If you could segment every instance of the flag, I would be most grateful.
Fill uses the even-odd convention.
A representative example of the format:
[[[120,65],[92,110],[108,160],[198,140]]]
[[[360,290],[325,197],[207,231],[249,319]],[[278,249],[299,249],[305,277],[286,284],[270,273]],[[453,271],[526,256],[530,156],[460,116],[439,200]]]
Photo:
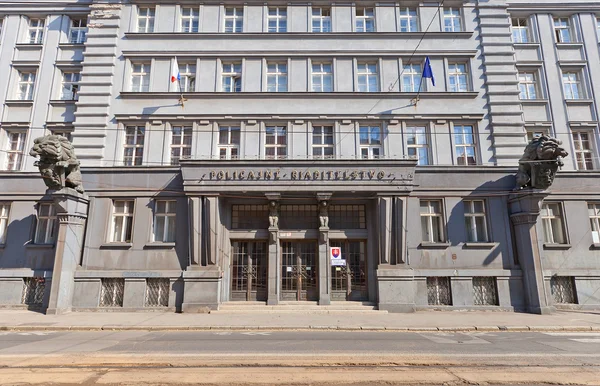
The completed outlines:
[[[180,82],[180,72],[178,64],[177,58],[175,58],[172,68],[172,70],[170,80],[170,91],[179,91],[180,89],[179,80]]]
[[[425,78],[430,78],[432,82],[432,85],[435,86],[435,80],[431,66],[429,57],[426,57],[425,61],[424,66],[422,77]]]

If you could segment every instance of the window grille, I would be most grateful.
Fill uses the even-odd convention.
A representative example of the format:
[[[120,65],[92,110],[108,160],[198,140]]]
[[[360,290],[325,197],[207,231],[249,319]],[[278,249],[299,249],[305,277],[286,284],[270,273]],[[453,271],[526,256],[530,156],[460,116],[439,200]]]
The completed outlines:
[[[146,286],[145,307],[168,307],[169,294],[170,280],[167,278],[148,278],[146,281]]]
[[[427,283],[428,305],[452,305],[451,289],[449,277],[427,277]]]
[[[551,291],[555,303],[560,304],[577,304],[576,292],[574,278],[569,276],[553,276],[550,281]]]
[[[331,205],[328,210],[329,220],[329,227],[332,229],[366,229],[366,224],[365,205],[341,205]]]
[[[179,84],[180,90],[176,91],[187,92],[195,92],[196,70],[196,65],[192,63],[179,63],[180,73],[180,77]]]
[[[588,210],[591,228],[592,233],[593,243],[597,244],[600,243],[600,203],[588,203]],[[2,230],[0,226],[0,235]],[[0,212],[2,208],[0,204]],[[0,242],[2,240],[0,236]],[[1,216],[0,219],[1,222]]]
[[[474,305],[499,305],[498,301],[496,279],[495,277],[473,277],[473,287]]]
[[[318,214],[317,205],[280,205],[279,227],[282,229],[313,229],[318,228]]]
[[[100,307],[123,307],[124,283],[124,279],[118,278],[102,278],[101,281]]]
[[[421,89],[421,64],[405,64],[403,69],[402,76],[402,92],[413,92],[426,91]]]
[[[28,278],[24,278],[24,283],[22,297],[22,304],[38,306],[41,306],[43,303],[44,294],[45,290],[45,278],[39,277],[32,277]]]
[[[268,216],[269,212],[268,205],[232,205],[232,229],[266,229],[269,227]]]

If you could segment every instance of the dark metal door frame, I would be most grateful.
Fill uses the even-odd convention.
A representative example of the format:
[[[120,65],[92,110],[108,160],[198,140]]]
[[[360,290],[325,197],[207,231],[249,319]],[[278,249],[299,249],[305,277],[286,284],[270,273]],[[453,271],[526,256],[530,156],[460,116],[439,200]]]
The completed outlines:
[[[310,240],[295,240],[293,241],[282,241],[282,300],[293,300],[297,301],[314,300],[318,300],[317,251],[316,241]]]
[[[232,241],[232,255],[233,259],[231,263],[231,289],[230,300],[244,300],[248,301],[257,300],[266,300],[267,292],[267,256],[266,242],[262,241]],[[240,294],[245,293],[244,299]]]
[[[332,300],[368,300],[367,265],[367,244],[366,240],[331,240],[331,246],[339,246],[342,250],[342,255],[346,262],[347,266],[337,267],[331,267],[331,278]]]

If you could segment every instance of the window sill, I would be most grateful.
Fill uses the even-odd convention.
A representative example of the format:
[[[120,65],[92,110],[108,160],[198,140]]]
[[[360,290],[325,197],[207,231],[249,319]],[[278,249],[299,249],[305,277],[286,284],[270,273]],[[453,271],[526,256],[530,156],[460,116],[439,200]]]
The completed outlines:
[[[548,104],[550,100],[546,99],[520,99],[520,101],[522,104],[529,105],[529,104],[533,105],[537,105]]]
[[[571,244],[562,244],[548,243],[544,243],[543,246],[544,249],[557,250],[564,250],[569,249],[572,247]]]
[[[29,243],[24,246],[28,249],[51,249],[55,247],[55,245],[54,243],[50,244],[39,244]]]
[[[414,99],[418,93],[410,92],[341,92],[337,91],[329,92],[314,92],[310,91],[302,92],[249,92],[245,91],[239,92],[230,92],[212,91],[210,92],[184,92],[183,96],[188,99],[217,98],[225,98],[270,97],[281,98],[281,96],[295,98],[354,98],[358,97],[378,99],[396,99],[400,97]],[[180,98],[181,94],[177,92],[142,92],[122,91],[119,96],[124,99],[145,98],[153,99],[160,98]],[[424,91],[419,94],[419,99],[436,98],[450,98],[455,99],[460,98],[471,99],[476,98],[479,94],[473,91],[459,92],[436,92]]]
[[[85,44],[86,43],[59,43],[59,47],[62,48],[84,48]]]
[[[76,103],[78,101],[76,100],[67,100],[58,99],[54,100],[50,100],[50,102],[49,103],[53,105],[72,105]]]
[[[14,99],[16,100],[7,100],[6,99],[5,104],[11,106],[9,105],[20,106],[18,105],[25,106],[32,106],[34,102],[33,100],[18,100]]]
[[[41,43],[26,43],[20,42],[22,43],[16,43],[15,47],[18,48],[31,48],[29,49],[37,48],[41,49],[43,46],[43,44]]]
[[[147,33],[143,32],[126,32],[124,36],[128,39],[160,39],[164,38],[193,39],[197,39],[200,35],[203,39],[208,38],[217,38],[230,39],[234,37],[241,38],[251,38],[271,36],[275,39],[280,39],[283,37],[301,37],[302,39],[313,37],[317,39],[327,36],[328,38],[335,37],[360,37],[364,38],[373,37],[391,36],[404,39],[409,38],[421,39],[425,32],[377,32],[372,32],[151,32]],[[439,31],[425,33],[429,37],[441,37],[462,38],[467,39],[473,36],[473,32],[463,31],[449,32]]]
[[[516,48],[526,48],[539,47],[541,43],[537,42],[521,42],[519,43],[513,43],[513,46]]]
[[[497,244],[498,243],[492,242],[466,242],[463,244],[463,248],[468,249],[490,249],[494,248]]]
[[[422,249],[445,249],[449,247],[451,243],[445,242],[421,242],[420,247]]]
[[[569,48],[578,48],[583,47],[583,42],[567,42],[569,43],[562,42],[559,42],[555,43],[557,48],[562,48],[560,47]]]
[[[144,249],[172,249],[176,246],[176,242],[154,242],[144,245]]]
[[[129,249],[132,247],[132,243],[116,242],[108,242],[110,243],[105,243],[100,245],[100,249]]]
[[[590,248],[593,249],[600,249],[600,243],[593,243]],[[1,249],[1,245],[0,247]]]
[[[568,104],[584,104],[586,105],[593,104],[594,100],[592,99],[583,98],[581,99],[565,99],[565,103]]]

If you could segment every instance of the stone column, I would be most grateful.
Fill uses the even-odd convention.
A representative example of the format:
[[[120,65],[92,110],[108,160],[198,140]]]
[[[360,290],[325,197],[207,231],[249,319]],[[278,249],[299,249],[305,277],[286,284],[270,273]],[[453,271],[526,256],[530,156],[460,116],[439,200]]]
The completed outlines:
[[[524,293],[528,312],[538,314],[547,314],[555,311],[554,307],[550,306],[546,294],[544,287],[542,260],[540,250],[540,242],[537,235],[537,222],[540,212],[542,203],[544,199],[549,194],[545,191],[537,190],[530,190],[511,194],[509,198],[509,209],[515,237],[516,250],[523,276],[523,281]]]
[[[319,205],[319,222],[318,259],[318,269],[319,305],[331,305],[331,282],[330,278],[331,274],[331,270],[329,256],[329,248],[328,235],[329,231],[328,220],[329,222],[328,214],[329,200],[331,197],[331,193],[318,193],[317,198]]]
[[[379,264],[391,264],[392,236],[392,197],[379,197],[377,207],[378,214],[377,219],[377,225],[379,238],[378,243],[379,241]]]
[[[268,260],[268,284],[267,305],[278,305],[280,300],[279,293],[280,275],[279,268],[280,264],[279,241],[279,207],[280,193],[265,193],[266,196],[269,201],[269,221]]]
[[[47,314],[61,314],[71,311],[74,286],[74,275],[82,255],[89,202],[87,195],[79,193],[72,188],[64,188],[52,193],[59,225],[58,235],[56,244],[54,264]]]
[[[197,266],[201,264],[202,248],[202,234],[203,236],[202,221],[203,205],[201,197],[188,197],[189,225],[188,231],[189,237],[189,266]]]

